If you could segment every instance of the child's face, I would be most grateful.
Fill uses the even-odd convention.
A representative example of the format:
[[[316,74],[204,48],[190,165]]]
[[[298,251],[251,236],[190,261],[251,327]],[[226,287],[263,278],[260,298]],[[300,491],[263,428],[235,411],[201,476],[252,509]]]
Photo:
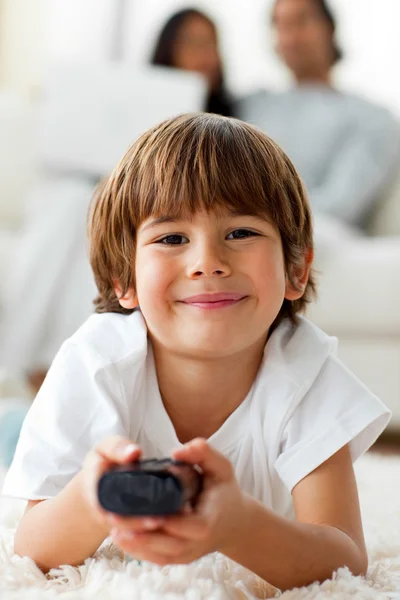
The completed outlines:
[[[278,315],[285,297],[293,301],[303,294],[294,290],[287,281],[280,234],[273,224],[262,218],[251,216],[239,216],[227,211],[217,213],[198,212],[193,217],[171,220],[150,218],[140,226],[137,236],[136,265],[136,289],[137,299],[152,339],[164,348],[192,357],[223,357],[246,350],[266,338],[270,326]],[[127,308],[134,306],[135,296],[131,291],[120,303]],[[305,283],[309,274],[306,267]]]

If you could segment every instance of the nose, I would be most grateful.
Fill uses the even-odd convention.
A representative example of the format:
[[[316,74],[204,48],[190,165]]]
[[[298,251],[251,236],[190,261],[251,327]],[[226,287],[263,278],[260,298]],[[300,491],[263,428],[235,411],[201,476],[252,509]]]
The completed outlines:
[[[188,266],[187,273],[190,278],[194,279],[206,277],[226,277],[230,275],[232,270],[227,258],[225,249],[216,244],[204,243],[201,245],[193,249],[192,259]]]

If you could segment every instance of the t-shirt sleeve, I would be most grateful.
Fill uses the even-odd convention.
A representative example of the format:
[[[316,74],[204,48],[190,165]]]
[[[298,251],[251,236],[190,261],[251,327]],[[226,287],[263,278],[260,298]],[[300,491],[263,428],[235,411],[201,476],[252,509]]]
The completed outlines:
[[[126,428],[128,419],[118,378],[112,370],[114,365],[103,366],[99,357],[74,343],[66,342],[57,355],[40,390],[24,420],[14,458],[6,477],[2,491],[3,495],[33,500],[51,498],[59,493],[81,468],[87,452],[109,435],[127,435]]]
[[[275,469],[289,491],[301,480],[323,463],[345,445],[349,444],[353,463],[368,450],[388,424],[391,414],[385,405],[348,370],[335,356],[331,355],[327,360],[311,388],[290,415],[284,428],[281,443],[281,450],[275,464]]]

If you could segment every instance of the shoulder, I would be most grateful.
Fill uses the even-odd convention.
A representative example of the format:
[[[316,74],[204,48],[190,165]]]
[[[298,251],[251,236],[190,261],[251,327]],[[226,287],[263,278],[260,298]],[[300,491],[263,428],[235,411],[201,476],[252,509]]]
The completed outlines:
[[[329,357],[337,352],[337,338],[328,335],[322,330],[305,317],[299,316],[295,325],[288,319],[284,319],[271,336],[266,346],[265,353],[265,359],[280,365],[295,383],[303,387],[306,380],[311,385]]]
[[[72,337],[65,341],[54,360],[33,406],[37,406],[36,411],[59,413],[67,406],[71,412],[90,414],[96,420],[98,407],[107,405],[115,417],[114,407],[118,406],[118,413],[124,415],[125,422],[129,422],[128,398],[133,399],[136,391],[141,384],[146,367],[147,345],[147,331],[143,317],[139,311],[129,315],[108,313],[92,315],[77,331]]]
[[[114,313],[93,314],[64,344],[61,350],[63,354],[72,354],[77,355],[86,363],[91,363],[99,368],[126,362],[141,362],[147,353],[147,328],[141,313],[138,310],[129,315]]]
[[[338,339],[328,335],[310,321],[304,317],[298,317],[298,324],[294,325],[288,320],[283,321],[271,337],[266,348],[267,363],[269,352],[271,363],[268,370],[279,374],[280,389],[287,388],[287,393],[282,395],[283,412],[282,416],[284,421],[290,420],[294,414],[316,415],[324,406],[322,414],[340,420],[339,415],[359,411],[359,407],[363,406],[366,413],[369,406],[372,414],[388,411],[376,397],[346,366],[337,356]]]
[[[341,95],[342,103],[350,114],[361,123],[365,126],[371,125],[375,125],[378,127],[399,129],[399,123],[394,114],[389,109],[366,98],[364,98],[355,94],[346,93]]]
[[[260,89],[243,96],[237,99],[234,104],[234,113],[239,118],[246,121],[251,121],[254,115],[258,115],[259,111],[265,111],[266,104],[271,98],[273,94],[265,89]]]
[[[303,317],[298,317],[295,325],[286,317],[272,333],[264,349],[264,355],[254,387],[254,403],[257,407],[258,415],[262,423],[268,440],[272,430],[279,437],[285,424],[299,404],[312,388],[330,357],[335,354],[337,346],[337,339],[329,336],[307,319]]]
[[[390,412],[384,405],[335,355],[336,340],[327,335],[305,318],[300,318],[297,327],[285,321],[276,331],[274,350],[280,358],[281,369],[279,394],[273,403],[273,408],[264,420],[264,438],[267,445],[273,443],[274,468],[290,492],[297,483],[349,443],[353,461],[368,449],[390,421]]]

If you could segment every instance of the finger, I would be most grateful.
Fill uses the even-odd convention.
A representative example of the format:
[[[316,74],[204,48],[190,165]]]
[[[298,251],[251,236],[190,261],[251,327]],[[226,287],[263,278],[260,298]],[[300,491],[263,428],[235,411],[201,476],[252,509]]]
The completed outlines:
[[[121,550],[126,554],[137,560],[142,561],[147,561],[156,564],[160,566],[164,566],[172,563],[171,559],[169,559],[164,555],[153,553],[143,548],[134,549],[130,540],[126,538],[117,538],[115,535],[112,539],[114,544]]]
[[[141,454],[141,450],[138,445],[121,436],[109,436],[96,446],[95,450],[105,461],[123,464],[137,460]]]
[[[200,438],[196,438],[173,452],[173,458],[186,462],[200,466],[204,474],[221,481],[228,481],[232,479],[234,475],[232,465],[228,459],[209,445],[206,440]]]
[[[141,454],[141,450],[136,444],[132,444],[130,441],[118,436],[107,438],[87,454],[83,467],[85,473],[86,489],[87,495],[91,504],[97,511],[98,515],[104,518],[107,513],[99,504],[97,496],[97,491],[98,481],[106,469],[110,468],[111,465],[117,463],[125,463],[134,461],[139,459]]]
[[[105,461],[103,457],[94,450],[92,450],[86,456],[81,474],[84,478],[84,484],[87,496],[91,505],[97,512],[97,516],[104,516],[107,514],[98,502],[97,492],[98,482],[103,472],[109,465],[109,463]]]
[[[116,530],[112,529],[111,534],[113,541],[119,545],[124,545],[124,548],[128,548],[128,552],[135,556],[143,552],[162,555],[170,559],[182,555],[188,550],[189,546],[188,541],[170,536],[162,532],[146,533],[139,533],[128,529],[122,530]]]
[[[189,503],[191,502],[186,502],[182,510],[182,514],[187,515],[189,515],[193,513],[193,506]]]
[[[189,515],[191,516],[177,517],[171,517],[166,519],[162,528],[167,534],[187,540],[196,541],[201,541],[206,539],[210,534],[210,524],[204,519],[197,515]]]
[[[161,517],[126,517],[112,513],[107,513],[106,519],[109,525],[116,530],[130,530],[138,532],[154,531],[161,528],[166,520]]]

